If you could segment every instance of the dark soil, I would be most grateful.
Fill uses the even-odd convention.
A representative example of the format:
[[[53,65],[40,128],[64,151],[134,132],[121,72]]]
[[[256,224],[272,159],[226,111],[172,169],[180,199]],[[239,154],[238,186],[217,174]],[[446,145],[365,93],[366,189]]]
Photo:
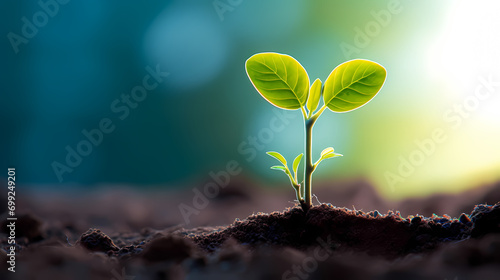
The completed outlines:
[[[336,208],[330,205],[323,204],[312,208],[306,214],[298,207],[281,212],[253,215],[242,221],[237,221],[226,228],[209,233],[199,234],[191,231],[188,235],[202,248],[208,252],[214,252],[227,240],[232,238],[241,244],[245,244],[253,248],[267,245],[286,246],[305,251],[308,247],[318,245],[318,238],[327,241],[329,248],[341,252],[360,252],[389,259],[393,259],[413,253],[422,253],[433,249],[444,242],[460,241],[475,236],[480,236],[491,233],[500,232],[500,203],[495,206],[481,205],[476,206],[471,215],[472,221],[464,213],[461,220],[437,216],[426,218],[421,216],[402,218],[399,212],[392,212],[382,215],[376,210],[368,213],[342,208]],[[481,224],[487,225],[482,228]]]
[[[80,197],[71,196],[26,198],[17,222],[16,273],[7,272],[7,226],[2,224],[0,259],[1,279],[217,279],[458,279],[500,279],[500,203],[491,202],[487,199],[496,199],[500,191],[500,183],[449,199],[452,195],[442,197],[441,201],[455,201],[453,218],[447,215],[403,215],[397,211],[365,211],[323,204],[312,207],[306,214],[297,206],[280,211],[252,214],[244,219],[235,219],[225,212],[234,209],[236,216],[244,210],[236,206],[246,202],[252,209],[259,202],[260,193],[252,194],[236,187],[222,194],[204,212],[210,225],[191,227],[175,225],[180,212],[174,210],[180,201],[185,202],[182,194],[168,194],[167,204],[156,192],[140,196],[114,191]],[[483,200],[492,204],[472,204],[466,213],[458,213],[464,208],[463,201]],[[377,202],[381,209],[391,203],[375,197],[364,205]],[[212,222],[230,218],[234,220],[229,226],[218,225]],[[424,202],[435,198],[420,199],[421,204],[433,211],[443,206],[432,207]],[[372,193],[372,188],[366,185],[359,188],[360,193]],[[414,199],[400,203],[402,209],[409,206]],[[345,195],[340,201],[353,202]],[[159,208],[163,215],[153,215]],[[358,192],[351,197],[360,197]],[[94,203],[89,207],[92,198]]]

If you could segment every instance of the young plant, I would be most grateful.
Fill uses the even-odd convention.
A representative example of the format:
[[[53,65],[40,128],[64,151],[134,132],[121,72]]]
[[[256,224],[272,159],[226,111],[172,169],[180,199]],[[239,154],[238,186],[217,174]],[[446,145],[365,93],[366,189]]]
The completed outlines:
[[[273,105],[281,109],[294,110],[300,109],[304,118],[305,134],[305,153],[304,184],[299,183],[297,176],[298,170],[303,154],[299,154],[294,160],[292,166],[293,173],[289,170],[286,159],[278,152],[271,151],[266,153],[277,159],[282,165],[274,166],[270,169],[281,170],[287,174],[296,193],[297,199],[303,209],[306,213],[312,204],[311,193],[312,174],[323,160],[343,155],[335,153],[333,148],[329,147],[323,150],[318,160],[313,163],[311,154],[312,148],[312,130],[316,121],[326,108],[337,113],[348,112],[359,108],[369,102],[380,90],[386,80],[386,69],[373,61],[358,59],[352,60],[342,63],[330,73],[323,86],[321,80],[317,79],[311,84],[307,73],[300,63],[291,56],[277,53],[259,53],[250,57],[246,62],[246,72],[253,85],[263,98]],[[318,109],[321,95],[323,99],[323,105]]]

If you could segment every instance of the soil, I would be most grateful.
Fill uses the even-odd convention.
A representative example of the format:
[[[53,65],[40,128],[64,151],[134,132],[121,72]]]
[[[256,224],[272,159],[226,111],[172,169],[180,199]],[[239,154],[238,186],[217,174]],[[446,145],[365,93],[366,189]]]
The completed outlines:
[[[16,234],[16,273],[8,272],[8,238],[7,222],[3,222],[0,237],[0,279],[127,279],[392,279],[458,279],[500,279],[500,182],[460,194],[437,195],[401,201],[390,201],[382,199],[370,184],[364,181],[349,181],[337,183],[335,188],[318,187],[318,197],[336,202],[337,206],[317,202],[306,214],[291,201],[293,193],[289,189],[266,192],[251,185],[247,179],[231,183],[186,225],[179,211],[180,203],[190,204],[193,196],[193,191],[148,191],[140,193],[134,189],[114,188],[84,193],[52,193],[31,191],[18,195]],[[7,213],[3,212],[1,221],[6,221]],[[261,209],[269,213],[253,212]]]

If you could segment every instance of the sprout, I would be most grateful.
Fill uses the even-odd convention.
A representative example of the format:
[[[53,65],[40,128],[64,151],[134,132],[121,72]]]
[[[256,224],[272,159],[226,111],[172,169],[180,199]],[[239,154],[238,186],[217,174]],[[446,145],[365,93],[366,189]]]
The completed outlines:
[[[333,112],[340,113],[348,112],[359,108],[369,102],[380,90],[386,80],[386,71],[384,67],[372,61],[360,59],[351,60],[343,63],[336,67],[330,74],[323,85],[320,79],[316,79],[311,86],[307,72],[298,61],[291,56],[277,53],[261,53],[251,56],[246,62],[246,72],[253,85],[263,98],[273,105],[281,109],[294,110],[300,109],[303,115],[305,130],[305,155],[304,184],[299,183],[297,174],[299,165],[304,154],[300,154],[294,159],[291,172],[285,159],[280,153],[272,151],[266,153],[278,160],[282,165],[272,166],[271,169],[283,171],[288,176],[303,210],[307,212],[312,205],[311,192],[312,174],[319,164],[326,159],[343,156],[334,152],[331,146],[322,151],[319,159],[313,164],[311,152],[312,148],[312,130],[316,121],[327,107]],[[319,108],[320,96],[323,96],[323,105]]]

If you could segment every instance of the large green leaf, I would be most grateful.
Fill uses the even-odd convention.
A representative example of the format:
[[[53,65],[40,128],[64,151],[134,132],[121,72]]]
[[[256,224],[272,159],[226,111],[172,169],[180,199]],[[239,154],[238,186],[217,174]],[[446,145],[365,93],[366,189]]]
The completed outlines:
[[[332,71],[326,80],[324,85],[323,94],[324,102],[329,109],[335,112],[347,112],[358,108],[369,102],[379,91],[385,82],[386,74],[385,68],[378,64],[368,60],[356,59],[341,64]]]
[[[309,78],[306,71],[299,62],[289,55],[274,53],[261,53],[251,56],[246,62],[246,72],[257,91],[270,103],[280,108],[287,109],[297,109],[305,105],[307,99],[309,88]]]

